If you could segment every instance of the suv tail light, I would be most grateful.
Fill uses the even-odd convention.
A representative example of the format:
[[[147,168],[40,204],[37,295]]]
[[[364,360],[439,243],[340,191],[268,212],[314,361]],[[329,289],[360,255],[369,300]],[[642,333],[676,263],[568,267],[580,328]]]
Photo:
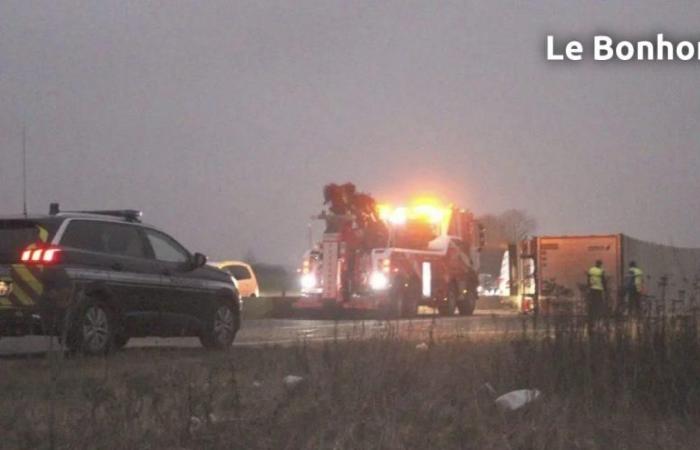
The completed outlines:
[[[50,247],[46,248],[28,248],[23,251],[21,255],[21,262],[28,264],[54,264],[60,262],[61,249],[56,247]]]

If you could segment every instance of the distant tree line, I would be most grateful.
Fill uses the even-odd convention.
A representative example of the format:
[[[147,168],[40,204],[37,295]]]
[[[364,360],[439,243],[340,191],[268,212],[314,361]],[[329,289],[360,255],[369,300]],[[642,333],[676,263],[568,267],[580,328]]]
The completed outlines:
[[[536,220],[525,211],[518,209],[511,209],[499,214],[486,214],[478,218],[479,222],[485,227],[486,237],[486,248],[502,248],[510,244],[516,244],[530,235],[536,230]]]

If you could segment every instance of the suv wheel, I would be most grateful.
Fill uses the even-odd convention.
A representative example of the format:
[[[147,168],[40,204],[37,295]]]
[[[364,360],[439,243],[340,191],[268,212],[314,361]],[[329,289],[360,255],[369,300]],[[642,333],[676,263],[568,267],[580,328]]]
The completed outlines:
[[[200,338],[201,343],[205,348],[218,349],[225,349],[231,346],[236,334],[236,319],[234,310],[230,305],[220,304],[214,313],[208,325],[208,329],[206,329]]]
[[[80,352],[87,355],[104,355],[110,352],[114,347],[114,320],[110,309],[100,301],[90,301],[83,306],[77,316],[70,336],[67,340],[68,349],[72,352]]]

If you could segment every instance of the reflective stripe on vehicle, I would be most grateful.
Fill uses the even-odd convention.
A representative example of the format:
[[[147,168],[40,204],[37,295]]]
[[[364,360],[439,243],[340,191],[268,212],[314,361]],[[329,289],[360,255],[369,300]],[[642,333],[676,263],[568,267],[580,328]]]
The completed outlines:
[[[39,298],[44,292],[44,286],[38,275],[43,269],[40,267],[34,268],[30,268],[22,264],[15,264],[10,267],[10,276],[12,283],[12,290],[9,296],[7,297],[11,305],[25,307],[37,304]]]
[[[14,300],[15,305],[20,304],[18,305],[25,306],[30,306],[35,303],[31,297],[25,292],[19,284],[15,280],[13,290],[9,298],[10,300]]]
[[[35,276],[26,266],[20,265],[14,265],[13,268],[14,272],[38,295],[42,295],[44,290],[42,284]]]
[[[39,232],[39,240],[44,243],[46,243],[48,239],[49,234],[47,229],[37,224],[37,228]]]

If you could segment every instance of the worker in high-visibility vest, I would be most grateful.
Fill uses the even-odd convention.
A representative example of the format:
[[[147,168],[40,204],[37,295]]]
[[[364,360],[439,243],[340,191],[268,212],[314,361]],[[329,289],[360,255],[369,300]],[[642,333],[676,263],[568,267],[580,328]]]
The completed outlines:
[[[626,281],[625,290],[626,290],[628,314],[631,316],[638,317],[641,315],[641,299],[644,288],[644,275],[642,270],[637,265],[635,261],[630,261]]]
[[[588,314],[590,319],[596,319],[604,316],[606,312],[605,295],[606,286],[607,282],[605,272],[601,265],[603,265],[601,260],[597,260],[593,266],[587,271],[588,279]]]

